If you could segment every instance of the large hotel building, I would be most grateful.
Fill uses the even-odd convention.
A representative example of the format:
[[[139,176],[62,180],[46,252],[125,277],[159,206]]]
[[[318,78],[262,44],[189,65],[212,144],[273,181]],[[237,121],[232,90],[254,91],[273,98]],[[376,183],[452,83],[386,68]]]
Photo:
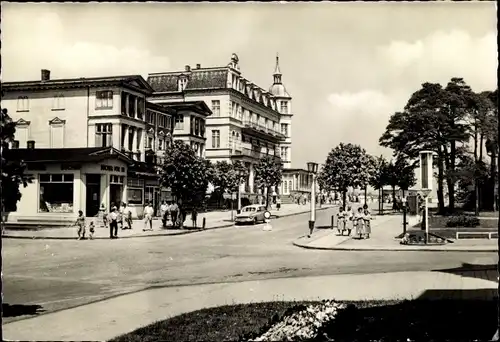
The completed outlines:
[[[292,99],[284,87],[277,57],[272,86],[267,91],[243,77],[239,69],[238,58],[234,53],[228,66],[206,68],[186,66],[185,71],[153,73],[146,80],[139,75],[126,76],[65,79],[51,79],[49,70],[43,70],[39,81],[8,82],[2,83],[2,105],[17,124],[15,140],[10,151],[12,158],[22,158],[27,164],[29,174],[33,176],[33,183],[21,189],[22,197],[15,211],[10,212],[9,221],[25,222],[39,220],[41,215],[48,221],[64,221],[75,216],[80,209],[88,216],[94,216],[102,204],[107,208],[113,203],[126,202],[131,208],[134,216],[141,216],[145,201],[153,202],[157,206],[160,201],[168,196],[168,191],[159,186],[158,169],[167,146],[178,139],[190,145],[198,155],[214,162],[220,160],[241,160],[249,169],[249,176],[241,190],[245,196],[252,198],[258,193],[254,181],[254,166],[262,156],[269,155],[281,159],[285,169],[282,185],[272,191],[285,197],[293,192],[310,192],[310,177],[304,169],[291,169],[292,126]]]

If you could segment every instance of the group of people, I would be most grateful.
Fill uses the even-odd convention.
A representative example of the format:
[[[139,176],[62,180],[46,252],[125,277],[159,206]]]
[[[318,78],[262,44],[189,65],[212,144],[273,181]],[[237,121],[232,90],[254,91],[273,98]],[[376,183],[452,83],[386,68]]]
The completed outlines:
[[[372,217],[368,208],[367,203],[363,207],[359,207],[356,212],[352,210],[351,206],[348,206],[346,211],[345,207],[340,207],[337,215],[338,223],[337,225],[338,233],[343,236],[345,231],[347,232],[347,236],[351,236],[351,233],[354,229],[355,233],[355,236],[359,237],[359,239],[369,239],[371,232],[371,223]]]
[[[173,227],[180,226],[184,222],[186,218],[186,214],[185,210],[181,209],[176,202],[169,203],[164,200],[160,206],[160,215],[162,222],[163,228],[166,228],[169,220],[171,221]],[[191,211],[191,218],[194,228],[197,228],[197,222],[198,212],[194,207]]]

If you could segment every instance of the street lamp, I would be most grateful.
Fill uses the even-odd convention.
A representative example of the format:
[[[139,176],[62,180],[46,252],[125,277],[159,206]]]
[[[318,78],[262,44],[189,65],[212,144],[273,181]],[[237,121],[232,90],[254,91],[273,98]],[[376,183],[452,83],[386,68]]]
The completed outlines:
[[[238,169],[237,171],[238,183],[238,201],[237,214],[240,214],[241,212],[241,179],[244,173],[243,170]]]
[[[318,164],[313,162],[308,162],[307,164],[308,172],[313,175],[312,176],[311,195],[311,209],[309,225],[309,232],[310,230],[308,237],[310,237],[314,229],[315,219],[315,178],[318,168]]]
[[[406,214],[407,216],[407,195],[405,190],[403,190],[403,200],[402,198],[403,206],[403,237],[406,233],[407,227]]]

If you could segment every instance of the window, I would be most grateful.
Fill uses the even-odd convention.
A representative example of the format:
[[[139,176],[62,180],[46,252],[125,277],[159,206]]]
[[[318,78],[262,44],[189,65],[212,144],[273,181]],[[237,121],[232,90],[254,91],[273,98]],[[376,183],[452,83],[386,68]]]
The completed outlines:
[[[26,148],[27,146],[27,141],[30,140],[29,137],[29,127],[30,123],[22,119],[20,119],[16,124],[15,138],[19,143],[19,147],[22,148]]]
[[[166,116],[161,114],[158,114],[158,126],[164,128],[168,127],[167,126],[166,123]]]
[[[172,121],[170,116],[166,116],[166,123],[165,128],[168,128],[170,131],[172,128]]]
[[[142,198],[143,200],[143,189],[137,188],[127,188],[127,200],[128,204],[139,204],[139,205],[143,203]]]
[[[243,111],[242,107],[238,105],[237,118],[240,120],[244,119],[243,118]]]
[[[52,110],[64,110],[65,108],[65,100],[64,95],[60,94],[56,94],[53,100],[53,105]]]
[[[145,147],[149,149],[153,148],[153,139],[152,137],[148,137],[147,142],[147,146]]]
[[[50,147],[53,148],[63,148],[64,146],[64,135],[65,121],[59,119],[59,118],[55,118],[49,122],[50,128]]]
[[[159,142],[158,149],[161,150],[163,149],[163,140],[159,140]]]
[[[124,176],[112,175],[110,175],[110,184],[123,184],[124,182]]]
[[[281,133],[287,137],[288,137],[288,124],[281,124]]]
[[[69,213],[74,212],[73,201],[74,187],[73,183],[74,179],[74,174],[39,174],[39,212],[46,212]]]
[[[128,94],[124,92],[122,92],[121,95],[121,113],[122,115],[126,115],[127,113],[127,104]]]
[[[287,101],[281,101],[280,105],[281,107],[281,113],[288,114],[288,105]]]
[[[111,91],[97,91],[96,94],[96,108],[99,109],[109,109],[113,108],[113,92]]]
[[[183,114],[179,114],[176,118],[175,123],[175,129],[178,129],[183,130],[184,128],[184,116]]]
[[[95,147],[105,147],[112,146],[112,125],[111,123],[108,123],[104,124],[96,124],[95,145]]]
[[[205,124],[204,120],[200,119],[200,135],[201,137],[205,137]]]
[[[142,98],[138,98],[137,101],[137,115],[138,119],[142,120],[143,119],[144,107],[144,100]]]
[[[128,116],[131,117],[135,117],[136,111],[136,99],[138,99],[134,96],[130,95],[128,97]]]
[[[286,180],[284,183],[284,193],[288,193],[288,183]]]
[[[233,105],[233,101],[229,101],[229,116],[232,116]]]
[[[213,115],[219,117],[220,115],[220,100],[212,100],[212,109]]]
[[[133,127],[129,127],[128,134],[129,135],[128,142],[128,149],[129,151],[133,151],[133,145],[134,133],[134,129]]]
[[[18,97],[17,108],[17,112],[24,112],[29,111],[29,100],[27,96],[20,96]]]
[[[212,133],[212,148],[220,148],[220,131],[218,130],[213,130]]]
[[[187,85],[187,78],[183,75],[179,77],[178,82],[178,91],[182,91],[181,92],[185,90]]]
[[[18,149],[19,147],[19,141],[15,140],[13,140],[11,144],[11,149]]]
[[[196,136],[200,135],[200,120],[199,118],[195,118],[195,132],[194,132]]]
[[[285,147],[281,147],[280,149],[280,153],[281,159],[286,160],[287,160],[287,148]]]

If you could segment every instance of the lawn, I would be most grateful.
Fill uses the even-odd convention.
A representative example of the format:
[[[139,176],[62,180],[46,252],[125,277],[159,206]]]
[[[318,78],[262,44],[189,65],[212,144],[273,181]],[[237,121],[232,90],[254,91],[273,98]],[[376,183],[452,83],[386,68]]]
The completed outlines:
[[[345,302],[349,306],[344,310],[340,311],[334,320],[320,328],[316,341],[338,340],[343,341],[355,341],[374,340],[378,341],[407,340],[490,340],[496,330],[497,318],[497,301],[465,300],[415,300],[411,301],[379,301]],[[114,341],[229,341],[254,339],[266,331],[273,324],[285,316],[313,302],[270,302],[228,306],[200,310],[168,319],[115,338]]]

